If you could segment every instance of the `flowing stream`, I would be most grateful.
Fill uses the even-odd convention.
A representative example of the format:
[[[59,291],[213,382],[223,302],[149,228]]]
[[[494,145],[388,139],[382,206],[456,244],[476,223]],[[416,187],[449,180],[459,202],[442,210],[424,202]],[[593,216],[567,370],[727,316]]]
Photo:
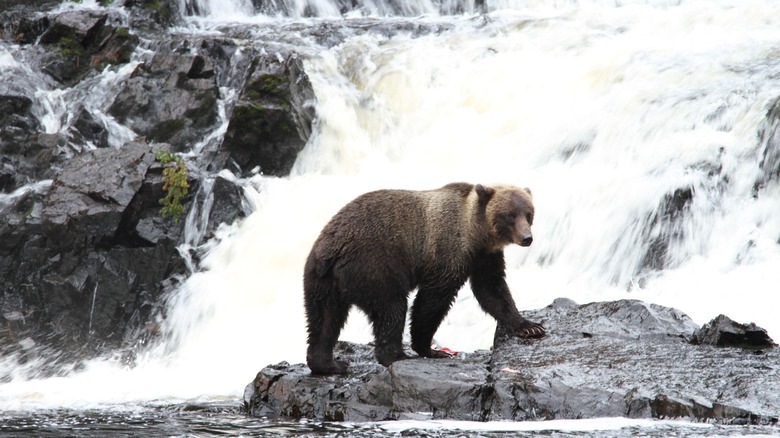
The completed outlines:
[[[199,269],[167,300],[168,316],[163,325],[164,341],[145,352],[131,370],[112,360],[96,360],[63,377],[36,379],[13,378],[0,385],[0,404],[8,411],[48,412],[62,408],[116,412],[181,403],[238,403],[244,388],[265,364],[305,360],[305,327],[302,302],[302,269],[307,252],[323,225],[345,203],[362,192],[380,188],[429,189],[454,181],[509,183],[531,188],[536,208],[533,246],[507,248],[508,281],[520,309],[544,307],[560,296],[584,302],[629,298],[680,308],[701,325],[722,313],[739,322],[754,322],[780,340],[780,319],[774,303],[780,278],[780,190],[777,179],[778,142],[762,134],[779,128],[766,115],[780,92],[780,10],[773,0],[693,1],[476,1],[471,3],[315,0],[268,1],[255,13],[250,0],[181,0],[181,9],[189,14],[187,32],[221,32],[235,24],[256,33],[271,25],[331,23],[335,26],[358,17],[447,26],[444,31],[419,35],[403,33],[391,37],[359,31],[331,49],[309,42],[305,67],[317,95],[315,131],[288,178],[256,176],[237,180],[253,212],[239,223],[223,226],[207,247]],[[452,350],[489,349],[496,323],[481,311],[466,285],[435,339]],[[368,343],[371,330],[362,314],[353,311],[341,339]],[[48,93],[41,120],[67,109],[57,95]],[[292,425],[311,434],[320,433],[309,425]],[[60,129],[56,122],[47,122],[47,129]],[[393,433],[384,428],[368,434]]]

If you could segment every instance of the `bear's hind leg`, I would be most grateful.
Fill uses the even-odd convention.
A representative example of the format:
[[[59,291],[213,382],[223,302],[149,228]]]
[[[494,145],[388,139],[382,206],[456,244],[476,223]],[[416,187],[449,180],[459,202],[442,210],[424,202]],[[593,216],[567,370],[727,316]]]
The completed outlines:
[[[403,350],[402,340],[406,314],[407,310],[407,305],[405,297],[402,298],[391,302],[385,302],[375,308],[367,309],[366,313],[372,323],[375,341],[375,356],[378,362],[386,367],[396,361],[410,358]]]
[[[447,358],[451,356],[447,353],[431,349],[433,337],[451,307],[460,286],[438,288],[421,288],[418,292],[413,304],[411,316],[411,327],[412,349],[422,357],[435,358]]]
[[[346,321],[350,305],[332,300],[314,300],[307,296],[306,303],[306,310],[308,322],[308,337],[307,364],[313,374],[346,374],[349,363],[345,361],[335,361],[333,355],[334,349],[340,333]]]

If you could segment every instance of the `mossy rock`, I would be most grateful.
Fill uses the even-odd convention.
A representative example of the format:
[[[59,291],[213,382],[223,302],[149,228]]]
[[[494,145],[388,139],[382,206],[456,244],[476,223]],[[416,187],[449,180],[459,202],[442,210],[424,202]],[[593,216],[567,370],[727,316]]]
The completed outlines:
[[[253,81],[247,84],[245,91],[245,98],[250,101],[260,101],[268,99],[280,99],[284,101],[288,101],[290,96],[288,79],[283,74],[263,74]]]
[[[86,77],[90,72],[99,71],[110,65],[128,63],[139,42],[138,37],[130,32],[128,28],[123,26],[117,27],[107,24],[107,14],[93,11],[70,11],[57,15],[51,19],[52,24],[40,38],[40,45],[52,47],[48,61],[42,69],[59,81],[69,85]]]

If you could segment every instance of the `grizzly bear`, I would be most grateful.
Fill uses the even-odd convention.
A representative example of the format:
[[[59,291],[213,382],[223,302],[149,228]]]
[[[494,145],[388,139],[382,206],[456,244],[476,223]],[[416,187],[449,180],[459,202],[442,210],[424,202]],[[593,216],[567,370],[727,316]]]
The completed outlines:
[[[307,364],[314,374],[345,374],[349,363],[334,360],[333,350],[353,304],[365,313],[372,325],[376,359],[384,366],[409,357],[403,351],[402,342],[409,295],[416,287],[418,291],[411,310],[411,347],[421,357],[444,358],[449,354],[431,348],[433,336],[451,307],[459,290],[468,278],[480,307],[516,336],[537,337],[546,334],[543,327],[522,317],[516,307],[505,279],[504,247],[512,243],[527,247],[532,244],[533,207],[530,190],[506,185],[483,186],[464,183],[452,183],[438,189],[425,191],[381,190],[363,194],[343,207],[324,228],[312,248],[304,267],[304,297],[308,328]]]

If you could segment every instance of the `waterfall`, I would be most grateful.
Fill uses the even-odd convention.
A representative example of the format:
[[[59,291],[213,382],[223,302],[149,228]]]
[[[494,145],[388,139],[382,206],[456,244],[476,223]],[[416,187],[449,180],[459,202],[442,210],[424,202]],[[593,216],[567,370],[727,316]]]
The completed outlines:
[[[302,361],[305,350],[301,276],[304,260],[321,227],[345,203],[358,194],[377,188],[433,189],[451,181],[504,182],[531,187],[536,204],[535,241],[529,249],[507,248],[508,280],[520,308],[542,307],[561,295],[583,302],[620,298],[635,298],[678,307],[702,324],[722,312],[780,333],[773,310],[762,305],[780,279],[780,202],[776,177],[761,187],[759,130],[780,87],[772,78],[780,69],[772,44],[780,34],[760,22],[779,13],[770,8],[736,7],[727,14],[720,8],[693,1],[670,9],[660,7],[584,8],[554,15],[545,10],[493,15],[487,23],[459,22],[453,30],[436,35],[387,37],[361,34],[308,60],[306,67],[317,96],[318,127],[289,178],[254,177],[250,191],[254,212],[207,254],[203,271],[189,279],[172,309],[167,328],[191,363],[240,351],[247,374],[263,363],[281,360]],[[436,338],[441,345],[466,350],[489,348],[495,323],[481,312],[466,285]],[[370,329],[360,312],[353,312],[341,339],[370,342]],[[751,36],[737,39],[721,29],[737,25]]]
[[[601,7],[618,7],[626,5],[643,4],[661,8],[677,6],[681,0],[651,0],[626,2],[611,0],[592,0],[584,2],[573,0],[415,0],[398,1],[392,0],[232,0],[225,1],[208,0],[179,0],[180,10],[187,16],[201,16],[222,19],[227,18],[236,19],[255,13],[267,16],[290,18],[317,17],[357,17],[361,16],[384,17],[415,17],[424,15],[435,16],[488,13],[498,11],[533,9],[544,9],[548,10]]]
[[[780,11],[772,1],[587,1],[458,2],[363,2],[353,2],[359,14],[414,16],[413,23],[429,22],[428,15],[467,14],[442,18],[449,30],[422,35],[361,32],[332,47],[308,46],[305,67],[316,94],[317,123],[289,178],[251,175],[239,181],[252,214],[234,224],[226,224],[206,248],[198,268],[168,300],[162,330],[166,341],[139,358],[136,370],[123,370],[123,379],[105,362],[90,362],[86,373],[43,390],[40,382],[17,390],[23,394],[50,391],[53,403],[73,401],[67,393],[87,380],[112,382],[111,394],[88,394],[84,397],[139,400],[235,396],[267,364],[281,361],[302,362],[305,354],[302,278],[303,263],[319,231],[339,208],[359,194],[378,188],[431,189],[455,181],[508,183],[531,188],[536,208],[533,246],[507,248],[507,280],[520,309],[539,308],[565,296],[581,303],[621,298],[634,298],[679,308],[701,325],[721,313],[765,327],[776,340],[780,335],[780,323],[769,301],[780,282],[780,188],[778,181],[778,124]],[[254,13],[289,18],[351,16],[340,1],[240,1],[220,2],[181,0],[183,13],[217,21]],[[490,347],[496,322],[480,310],[466,284],[435,338],[440,345],[466,351]],[[353,311],[341,339],[362,342],[372,341],[366,319]],[[200,240],[202,227],[191,232]],[[471,16],[485,6],[487,14]]]
[[[219,18],[240,17],[252,14],[253,9],[251,0],[231,0],[227,1],[221,0],[179,0],[179,5],[180,9],[186,15],[198,15]]]

